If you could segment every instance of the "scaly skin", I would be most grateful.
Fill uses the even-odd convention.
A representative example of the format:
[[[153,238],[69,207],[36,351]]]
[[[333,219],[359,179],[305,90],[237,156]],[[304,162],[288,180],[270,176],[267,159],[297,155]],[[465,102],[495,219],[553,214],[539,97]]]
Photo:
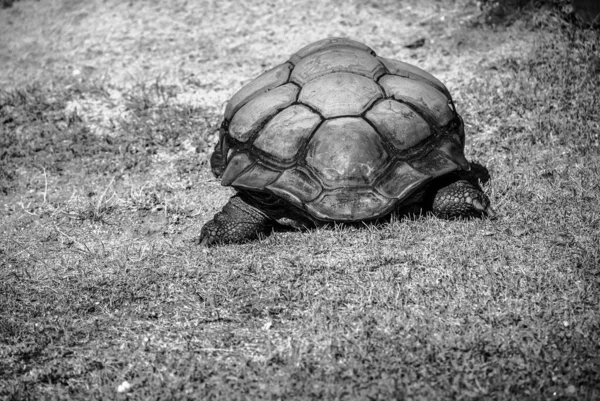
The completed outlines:
[[[273,220],[268,217],[260,210],[250,205],[239,196],[233,196],[223,208],[222,211],[217,213],[214,218],[203,226],[199,240],[200,244],[207,246],[218,244],[235,243],[240,243],[255,239],[262,233],[266,233],[269,228],[273,226]]]
[[[490,207],[490,203],[489,199],[478,186],[473,184],[466,180],[457,180],[446,186],[441,187],[434,196],[432,208],[434,214],[438,217],[446,219],[451,219],[463,217],[475,217],[486,216],[490,218],[495,218],[495,211]]]

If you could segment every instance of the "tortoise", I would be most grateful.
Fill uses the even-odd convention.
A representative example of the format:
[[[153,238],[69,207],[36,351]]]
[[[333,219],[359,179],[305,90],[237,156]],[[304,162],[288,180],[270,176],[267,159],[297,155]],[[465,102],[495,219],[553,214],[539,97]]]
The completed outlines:
[[[303,229],[334,222],[348,223],[379,219],[397,211],[419,209],[447,219],[495,215],[489,200],[470,171],[471,167],[464,154],[465,138],[463,122],[445,85],[429,73],[408,63],[378,56],[368,45],[346,38],[329,38],[304,46],[287,61],[265,72],[239,90],[227,103],[216,146],[210,160],[211,169],[223,186],[232,186],[236,192],[219,213],[202,227],[199,242],[204,245],[247,242],[279,225]]]

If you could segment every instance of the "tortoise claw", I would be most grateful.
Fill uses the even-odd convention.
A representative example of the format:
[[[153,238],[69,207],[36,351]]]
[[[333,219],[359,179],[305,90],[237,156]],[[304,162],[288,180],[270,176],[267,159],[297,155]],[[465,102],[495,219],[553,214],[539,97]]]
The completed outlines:
[[[489,219],[493,220],[497,218],[497,214],[486,199],[485,198],[486,202],[482,202],[478,199],[473,199],[472,204],[475,209],[481,213],[481,215],[486,217]]]

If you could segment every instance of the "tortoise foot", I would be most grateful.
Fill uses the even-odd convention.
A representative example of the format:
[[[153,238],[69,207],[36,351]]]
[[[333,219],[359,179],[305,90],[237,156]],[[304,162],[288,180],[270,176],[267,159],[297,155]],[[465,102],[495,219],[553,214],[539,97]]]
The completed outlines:
[[[243,243],[257,238],[260,234],[264,234],[271,227],[270,220],[263,212],[247,203],[239,196],[233,196],[223,208],[222,211],[218,212],[211,221],[207,222],[203,227],[198,242],[204,246],[209,246],[218,244],[237,243]]]
[[[442,188],[436,193],[433,204],[433,211],[435,215],[442,218],[451,219],[463,217],[482,217],[495,218],[496,214],[490,205],[490,200],[483,192],[480,187],[466,180],[458,180]]]

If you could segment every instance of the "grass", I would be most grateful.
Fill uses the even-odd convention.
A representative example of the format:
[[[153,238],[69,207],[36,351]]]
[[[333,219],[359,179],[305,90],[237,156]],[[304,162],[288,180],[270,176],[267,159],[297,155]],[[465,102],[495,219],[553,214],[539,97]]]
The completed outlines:
[[[205,249],[194,244],[200,227],[230,196],[211,178],[206,160],[214,143],[219,114],[180,99],[185,88],[158,80],[126,87],[90,78],[57,76],[53,83],[36,82],[1,92],[0,101],[0,399],[8,399],[481,399],[596,399],[600,397],[600,142],[598,33],[565,25],[551,14],[522,15],[508,27],[464,24],[450,37],[442,29],[428,50],[433,56],[456,45],[455,38],[470,38],[463,46],[474,46],[468,57],[458,51],[445,55],[461,79],[450,77],[459,110],[467,123],[468,156],[487,166],[493,178],[485,188],[500,216],[498,220],[443,221],[431,217],[396,221],[383,225],[278,233],[254,243]],[[520,34],[532,42],[529,52],[506,51],[491,44],[507,41],[515,46]]]

